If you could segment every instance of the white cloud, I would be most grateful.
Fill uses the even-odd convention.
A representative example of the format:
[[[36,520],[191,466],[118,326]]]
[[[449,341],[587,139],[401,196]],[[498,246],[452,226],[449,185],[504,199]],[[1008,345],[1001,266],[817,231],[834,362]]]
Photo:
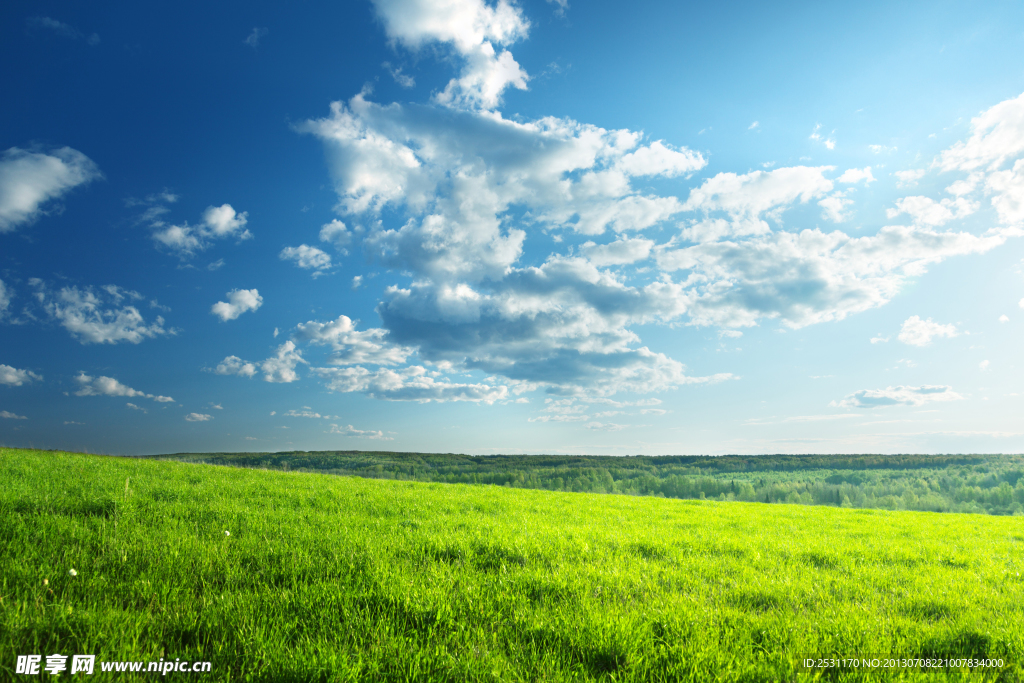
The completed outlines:
[[[922,169],[910,169],[912,170],[896,171],[895,174],[898,180],[897,185],[899,187],[907,187],[916,185],[919,180],[926,174],[926,170]]]
[[[0,279],[0,319],[2,319],[6,314],[10,304],[13,295],[10,292],[4,282]]]
[[[342,255],[348,255],[347,247],[351,243],[353,236],[351,232],[342,221],[335,219],[328,223],[323,225],[319,233],[319,240],[332,244]]]
[[[338,434],[346,436],[372,439],[377,440],[393,440],[393,437],[385,436],[382,431],[378,431],[360,430],[356,429],[351,425],[340,426],[336,424],[331,424],[330,434]]]
[[[706,162],[700,153],[688,149],[676,150],[659,139],[647,146],[640,147],[635,151],[625,155],[617,162],[616,168],[630,176],[655,176],[674,177],[701,169],[705,166]]]
[[[703,212],[707,218],[692,223],[681,231],[680,236],[685,241],[700,243],[716,241],[723,238],[767,234],[772,230],[765,218],[778,221],[785,210],[796,203],[805,203],[830,193],[834,186],[832,181],[824,177],[824,173],[834,169],[830,166],[814,167],[799,166],[779,168],[773,171],[757,171],[740,175],[729,172],[719,173],[691,191],[682,210]],[[842,210],[850,201],[843,199],[842,192],[819,202],[831,216],[842,216]],[[715,212],[723,212],[727,217],[711,217]]]
[[[933,322],[931,318],[924,320],[915,315],[907,319],[902,325],[898,339],[905,344],[917,346],[928,346],[934,337],[954,337],[958,335],[955,325],[951,324],[945,325]]]
[[[298,376],[295,370],[299,363],[306,363],[292,341],[287,341],[276,349],[275,354],[261,362],[253,363],[232,355],[227,357],[217,365],[213,372],[222,375],[237,375],[245,377],[253,377],[258,371],[263,373],[263,379],[268,382],[279,383],[289,383],[297,380]]]
[[[388,299],[377,308],[393,342],[417,348],[421,357],[432,362],[444,361],[514,380],[547,385],[549,391],[574,395],[589,392],[600,395],[624,390],[650,392],[685,384],[719,381],[732,376],[689,377],[681,363],[644,347],[636,348],[637,336],[626,329],[629,324],[675,317],[682,309],[680,287],[659,281],[642,288],[630,287],[582,259],[552,259],[541,267],[517,269],[485,292],[468,287],[415,283],[408,289],[388,288]]]
[[[184,260],[210,247],[213,239],[223,239],[234,237],[241,241],[253,238],[251,233],[247,228],[247,212],[237,213],[230,204],[224,204],[218,207],[210,206],[204,212],[202,221],[199,225],[191,226],[186,223],[182,225],[168,225],[159,218],[162,212],[154,214],[152,208],[142,217],[150,216],[150,225],[155,229],[152,236],[157,243],[171,250]]]
[[[314,277],[331,268],[332,264],[330,255],[318,248],[310,246],[302,243],[299,247],[286,247],[280,252],[279,257],[282,260],[292,260],[299,268],[314,270]]]
[[[124,385],[114,378],[105,376],[93,377],[82,372],[74,378],[80,388],[75,392],[75,396],[90,396],[143,397],[164,403],[175,402],[169,397],[149,394]]]
[[[436,96],[437,101],[453,106],[493,108],[499,103],[503,91],[510,85],[523,90],[529,77],[507,50],[498,52],[493,45],[506,45],[526,36],[530,25],[518,7],[502,0],[492,7],[479,0],[450,0],[446,2],[432,2],[428,0],[375,0],[374,5],[390,40],[415,51],[433,42],[449,44],[463,60],[462,74],[449,82],[444,91]]]
[[[998,320],[1001,323],[1005,323],[1009,321],[1009,317],[1005,315],[1001,315]]]
[[[990,365],[990,361],[988,360],[984,360],[979,363],[979,369],[983,372],[987,371],[988,370]]]
[[[849,395],[840,401],[833,401],[829,405],[833,407],[842,407],[871,408],[901,405],[917,407],[930,402],[940,402],[956,400],[964,398],[952,390],[951,386],[935,385],[925,385],[920,387],[904,386],[889,387],[878,390],[861,390]]]
[[[880,335],[870,338],[870,344],[884,343],[888,342],[891,338],[889,336],[883,337]]]
[[[29,370],[19,369],[4,364],[0,364],[0,385],[15,386],[19,386],[36,381],[41,381],[43,377]]]
[[[894,146],[895,147],[889,147],[884,145],[876,144],[867,145],[872,153],[876,154],[896,152],[898,148]]]
[[[990,201],[996,210],[1001,222],[1006,225],[1024,226],[1024,159],[1016,161],[1011,169],[991,173],[985,181],[986,194],[994,195]]]
[[[907,196],[896,201],[896,207],[887,209],[887,216],[892,219],[903,213],[910,215],[916,225],[935,226],[940,226],[951,220],[963,218],[977,210],[979,204],[962,197],[954,199],[943,199],[937,202],[929,197],[921,196]]]
[[[325,323],[313,321],[297,325],[292,338],[297,341],[306,341],[320,345],[330,345],[334,351],[328,362],[333,365],[359,365],[363,364],[394,365],[404,363],[407,357],[412,353],[412,349],[392,344],[387,341],[388,331],[380,328],[373,328],[360,332],[356,330],[355,323],[345,315],[340,315],[336,320]]]
[[[215,374],[228,375],[237,375],[247,377],[251,377],[255,375],[257,371],[255,364],[245,361],[238,357],[233,355],[225,358],[214,370]]]
[[[742,218],[754,218],[766,213],[776,217],[781,209],[798,201],[803,204],[833,190],[833,182],[824,177],[825,172],[833,170],[831,166],[812,167],[798,166],[777,169],[773,171],[755,171],[743,175],[727,172],[720,173],[692,190],[684,206],[683,210],[724,211],[735,219]]]
[[[677,198],[644,196],[630,186],[631,173],[668,176],[701,167],[707,162],[696,152],[672,149],[659,142],[639,147],[640,135],[627,130],[611,131],[569,120],[549,118],[525,123],[506,120],[496,113],[442,112],[432,107],[379,106],[358,95],[345,104],[333,103],[331,118],[308,122],[301,128],[320,137],[327,147],[342,211],[349,213],[377,212],[387,205],[405,209],[412,219],[399,230],[376,228],[367,236],[366,245],[388,265],[453,273],[476,269],[499,273],[520,256],[524,230],[503,227],[502,217],[515,205],[526,207],[532,219],[596,236],[609,228],[619,231],[644,229],[682,210]]]
[[[295,417],[300,417],[314,419],[318,419],[323,418],[330,419],[331,416],[323,416],[308,407],[303,407],[302,410],[291,409],[283,414],[284,416]]]
[[[844,192],[836,192],[817,203],[824,209],[823,215],[834,222],[843,222],[849,218],[848,207],[853,204],[853,200],[846,198]]]
[[[1016,98],[1003,101],[983,112],[971,121],[972,136],[966,141],[959,142],[941,153],[934,164],[944,171],[962,170],[969,171],[985,167],[993,172],[1004,162],[1024,152],[1024,93]]]
[[[801,166],[743,174],[719,173],[691,190],[685,202],[637,188],[636,179],[650,173],[666,179],[695,171],[707,163],[700,154],[626,130],[608,130],[566,119],[512,120],[478,107],[483,99],[495,99],[511,81],[499,79],[496,91],[475,84],[476,105],[438,97],[456,108],[372,103],[365,92],[332,107],[330,116],[300,126],[323,141],[339,201],[337,210],[355,231],[338,222],[345,250],[357,240],[373,261],[410,279],[387,288],[376,310],[381,320],[379,332],[358,332],[346,317],[337,324],[349,340],[339,343],[351,357],[334,361],[345,368],[316,368],[312,371],[336,391],[357,391],[384,398],[486,400],[498,391],[543,389],[558,396],[607,396],[619,391],[653,391],[732,378],[727,372],[690,378],[681,362],[647,348],[632,328],[648,324],[686,323],[734,328],[773,318],[792,328],[845,317],[887,303],[912,278],[949,256],[985,252],[1004,243],[1014,230],[999,227],[980,235],[936,229],[948,218],[967,215],[978,204],[964,196],[928,204],[904,197],[896,210],[914,216],[914,226],[886,226],[864,237],[812,229],[786,231],[782,215],[799,204],[818,203],[834,221],[846,219],[860,193],[852,187],[837,191],[836,183],[873,182],[873,168],[849,169],[834,181],[825,176],[835,168]],[[473,69],[471,55],[502,43],[490,22],[498,7],[465,0],[429,4],[420,0],[377,3],[385,29],[394,43],[414,50],[433,42],[449,43],[465,61],[453,88]],[[587,242],[561,253],[525,252],[526,237],[543,234],[558,244],[567,230],[588,236],[647,230],[683,212],[693,212],[667,245],[639,235]],[[479,372],[486,378],[477,384],[444,376],[450,372]],[[657,267],[603,270],[605,266],[627,265],[653,256]],[[525,34],[525,25],[501,33],[509,42]],[[818,129],[816,141],[835,147]],[[309,327],[312,343],[322,329]]]
[[[589,241],[583,244],[580,248],[581,253],[592,263],[599,267],[629,264],[648,259],[655,242],[644,238],[623,238],[607,244],[599,245]]]
[[[331,269],[331,255],[320,249],[306,245],[300,245],[297,247],[285,247],[279,256],[283,261],[294,261],[297,266],[309,270],[313,270],[313,278]]]
[[[490,43],[485,42],[464,55],[466,63],[459,78],[450,81],[443,92],[437,94],[436,99],[439,103],[455,107],[471,109],[479,108],[492,109],[500,104],[502,94],[509,85],[521,90],[526,90],[529,76],[515,60],[510,52],[506,50],[498,53]]]
[[[760,122],[755,120],[749,127],[748,125],[748,130],[754,130],[758,128],[760,124],[758,123]]]
[[[876,180],[873,176],[871,166],[868,166],[862,169],[852,168],[847,170],[835,180],[837,182],[851,184],[857,183],[863,181],[866,185]]]
[[[307,362],[301,358],[301,353],[297,351],[293,342],[288,341],[278,347],[274,356],[262,361],[261,370],[264,374],[265,382],[288,383],[298,379],[295,369],[298,364]]]
[[[753,325],[761,318],[780,318],[787,326],[796,328],[829,320],[837,320],[884,304],[896,296],[906,279],[926,272],[927,266],[955,255],[982,253],[1003,244],[1011,232],[995,229],[981,236],[968,233],[940,232],[925,228],[901,226],[885,226],[874,235],[854,238],[840,231],[826,233],[813,229],[797,233],[777,232],[745,240],[706,243],[682,249],[662,248],[657,254],[658,265],[665,271],[690,270],[687,281],[694,284],[680,291],[680,298],[686,302],[688,315],[694,324],[733,327]]]
[[[239,214],[228,204],[224,204],[219,207],[208,207],[203,214],[203,222],[210,236],[218,238],[231,237],[248,238],[249,234],[245,227],[247,223],[247,212]]]
[[[147,411],[143,408],[133,403],[127,401],[126,406],[130,409],[143,412],[143,413],[147,413],[149,411]]]
[[[164,319],[157,315],[153,324],[148,324],[134,305],[121,305],[127,301],[137,301],[145,298],[137,292],[109,285],[97,289],[90,287],[80,289],[76,286],[64,287],[54,295],[42,280],[32,279],[29,283],[36,287],[36,298],[50,318],[57,321],[82,343],[107,343],[114,344],[123,341],[136,344],[146,339],[175,332],[164,328]]]
[[[0,418],[7,419],[25,420],[28,419],[26,416],[22,416],[5,410],[0,410]]]
[[[95,163],[79,151],[66,146],[47,153],[27,151],[13,146],[0,155],[0,233],[11,232],[21,224],[30,223],[46,212],[45,205],[60,198],[72,189],[102,177]]]
[[[203,422],[212,420],[214,418],[208,414],[202,414],[193,412],[188,414],[184,418],[185,420],[191,422]]]
[[[341,368],[311,368],[312,372],[324,379],[329,390],[346,393],[359,392],[374,398],[396,401],[442,402],[455,401],[483,402],[489,404],[508,397],[508,387],[499,385],[455,383],[436,380],[423,366],[410,366],[396,370],[381,368],[373,371],[360,366]]]
[[[809,137],[812,140],[822,143],[827,149],[832,150],[835,148],[835,140],[832,136],[834,131],[826,137],[819,132],[822,127],[820,123],[817,124]]]
[[[255,311],[263,304],[263,297],[259,295],[257,289],[246,290],[236,289],[227,292],[228,302],[219,301],[211,307],[210,313],[218,317],[224,322],[235,319],[247,311]]]

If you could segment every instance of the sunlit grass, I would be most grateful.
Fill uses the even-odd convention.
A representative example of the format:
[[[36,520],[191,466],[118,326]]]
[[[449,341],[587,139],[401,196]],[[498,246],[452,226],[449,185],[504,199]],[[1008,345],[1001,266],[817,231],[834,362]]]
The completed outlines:
[[[262,471],[0,448],[0,653],[0,672],[12,678],[16,654],[96,654],[98,660],[178,658],[213,662],[203,680],[314,681],[355,680],[792,680],[800,656],[869,654],[1002,656],[1024,673],[1023,528],[1019,518],[695,501],[389,481]],[[888,680],[898,676],[853,674],[848,680]]]

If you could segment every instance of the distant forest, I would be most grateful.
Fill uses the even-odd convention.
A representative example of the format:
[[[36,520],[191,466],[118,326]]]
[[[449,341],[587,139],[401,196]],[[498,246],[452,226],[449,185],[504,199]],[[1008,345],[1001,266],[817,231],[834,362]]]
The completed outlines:
[[[832,455],[690,456],[548,456],[500,455],[488,456],[358,451],[298,452],[181,454],[150,457],[208,464],[389,479],[527,488],[561,491],[657,496],[672,498],[839,506],[844,507],[1024,515],[1024,455]]]

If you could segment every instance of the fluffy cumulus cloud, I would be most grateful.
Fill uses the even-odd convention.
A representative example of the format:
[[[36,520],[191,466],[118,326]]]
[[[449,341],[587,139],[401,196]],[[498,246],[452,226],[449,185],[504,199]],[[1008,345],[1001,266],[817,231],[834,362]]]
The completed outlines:
[[[771,171],[754,171],[747,174],[719,173],[691,191],[683,209],[703,214],[703,218],[690,221],[680,234],[681,241],[699,243],[711,242],[724,238],[768,234],[772,230],[766,219],[778,220],[782,213],[796,203],[803,203],[823,197],[833,189],[834,182],[825,177],[825,173],[833,170],[832,166],[812,167],[799,166],[782,168]],[[841,211],[846,203],[839,194],[832,199],[840,199],[837,210]]]
[[[887,216],[891,219],[903,214],[909,215],[913,220],[915,224],[927,226],[940,226],[952,220],[965,217],[975,212],[979,204],[962,197],[958,197],[954,199],[948,198],[937,201],[925,196],[907,196],[896,201],[896,206],[887,210]]]
[[[1024,159],[1016,161],[1012,168],[991,173],[986,180],[985,185],[986,193],[992,195],[991,203],[996,210],[1001,222],[1008,225],[1024,226]]]
[[[297,380],[298,376],[295,370],[298,364],[307,362],[301,358],[301,353],[297,351],[293,342],[289,341],[279,346],[274,355],[263,361],[260,366],[265,381],[279,383],[289,383]]]
[[[449,46],[462,62],[461,74],[449,82],[444,91],[436,95],[436,100],[450,106],[491,109],[498,104],[505,89],[510,86],[525,90],[529,76],[515,60],[509,51],[501,48],[527,35],[529,24],[518,7],[504,0],[492,6],[480,0],[446,0],[442,2],[427,0],[374,0],[374,6],[391,42],[416,51],[429,44],[439,43]]]
[[[18,415],[18,414],[4,410],[0,410],[0,418],[6,419],[27,420],[27,416]]]
[[[504,269],[519,256],[525,232],[517,229],[502,230],[502,221],[514,206],[525,207],[536,220],[568,227],[585,234],[599,235],[609,228],[619,231],[644,229],[682,210],[676,198],[645,195],[633,188],[629,178],[640,176],[670,176],[697,170],[707,163],[700,154],[686,149],[675,149],[658,142],[642,146],[640,134],[625,130],[611,131],[569,120],[549,118],[531,122],[510,121],[495,113],[448,111],[428,106],[378,105],[358,95],[346,103],[334,102],[331,117],[307,122],[301,128],[318,136],[326,144],[342,211],[353,214],[378,211],[388,205],[406,209],[414,219],[399,230],[376,229],[368,236],[368,243],[392,261],[415,257],[421,266],[453,261],[450,271],[466,269],[468,257],[490,257],[482,267]]]
[[[860,187],[875,181],[873,167],[848,169],[837,175],[833,166],[796,166],[740,173],[722,172],[696,182],[685,199],[652,190],[650,181],[689,176],[707,165],[702,154],[628,130],[611,130],[565,118],[509,119],[495,110],[507,86],[525,86],[527,77],[505,48],[528,34],[528,23],[516,5],[478,0],[378,0],[374,6],[395,49],[450,48],[459,72],[429,105],[374,103],[365,92],[331,106],[330,115],[299,126],[323,142],[342,218],[322,227],[320,239],[343,254],[358,244],[376,264],[410,276],[407,282],[387,286],[376,310],[381,326],[359,331],[349,318],[300,324],[291,341],[326,347],[332,355],[310,371],[331,389],[391,399],[493,401],[538,388],[563,397],[606,397],[620,391],[649,392],[731,378],[728,372],[691,377],[681,361],[646,346],[634,330],[644,324],[710,325],[730,331],[772,318],[791,328],[837,320],[887,303],[912,279],[946,258],[989,251],[1020,232],[1011,222],[1018,212],[1015,168],[996,168],[973,180],[951,185],[946,197],[902,197],[892,211],[894,222],[861,236],[789,222],[789,211],[808,216],[807,204],[820,207],[826,219],[839,223],[850,218]],[[946,223],[973,213],[987,191],[1004,221],[983,233],[947,229]],[[541,237],[566,245],[551,253],[526,248],[527,240]],[[258,364],[229,358],[233,374],[255,374]],[[818,127],[812,138],[831,149],[836,142]],[[678,226],[664,242],[651,228],[665,229],[670,219]],[[545,419],[567,421],[589,413],[551,413]],[[485,379],[465,381],[467,371]]]
[[[213,372],[222,375],[236,375],[246,377],[252,377],[261,372],[265,381],[276,383],[289,383],[298,380],[297,365],[307,363],[302,357],[294,342],[288,341],[278,347],[273,355],[260,362],[250,362],[233,355],[227,357],[214,368]]]
[[[350,425],[340,426],[336,424],[331,424],[331,428],[328,433],[331,434],[338,434],[344,436],[363,438],[378,440],[393,440],[393,437],[385,436],[382,431],[362,430],[357,429]]]
[[[1024,159],[1019,158],[1024,154],[1024,95],[1001,102],[971,120],[971,136],[968,140],[959,142],[943,152],[933,164],[944,172],[967,172],[968,176],[955,182],[946,190],[955,197],[954,202],[970,202],[969,195],[979,192],[988,197],[1002,224],[1007,226],[1024,227]],[[978,206],[975,202],[967,206]]]
[[[319,239],[323,242],[330,244],[342,254],[347,255],[348,253],[347,249],[353,238],[353,234],[342,221],[335,219],[328,223],[323,225],[319,233]]]
[[[242,289],[235,289],[227,293],[228,301],[218,301],[211,308],[210,313],[220,318],[224,322],[236,319],[247,311],[255,311],[263,304],[263,298],[259,294],[257,289],[246,290]]]
[[[43,377],[29,370],[15,368],[5,364],[0,364],[0,385],[13,386],[21,386],[36,381],[41,381]]]
[[[935,337],[955,337],[958,333],[954,324],[942,324],[933,322],[931,318],[923,320],[918,316],[912,316],[903,322],[898,338],[903,343],[916,346],[928,346]]]
[[[960,170],[969,171],[981,168],[996,169],[1004,162],[1024,153],[1024,93],[1018,97],[1001,102],[971,120],[972,135],[968,140],[959,142],[943,152],[934,164],[944,171]]]
[[[871,167],[869,166],[862,169],[853,168],[847,170],[835,180],[840,183],[853,184],[861,182],[868,184],[876,180],[873,176]]]
[[[253,377],[257,372],[257,368],[256,364],[243,360],[236,356],[232,355],[227,357],[216,366],[214,373],[222,375],[236,375],[246,377]]]
[[[410,289],[390,288],[379,310],[394,345],[417,348],[425,361],[454,363],[513,379],[564,376],[558,384],[588,383],[595,377],[631,377],[630,386],[641,386],[648,377],[652,388],[669,386],[684,376],[682,364],[637,346],[637,337],[621,327],[628,321],[658,317],[680,308],[660,282],[639,291],[601,273],[593,266],[630,263],[650,255],[653,241],[630,237],[602,245],[592,241],[582,249],[588,259],[554,259],[538,268],[517,267],[528,224],[535,223],[589,235],[646,229],[683,209],[677,198],[646,195],[634,188],[631,179],[642,176],[674,176],[700,169],[706,162],[699,154],[658,141],[644,145],[640,133],[607,130],[557,118],[530,122],[509,121],[497,114],[445,110],[427,106],[376,105],[359,95],[346,104],[335,103],[331,118],[308,122],[304,128],[325,140],[340,200],[339,209],[348,214],[374,216],[388,206],[403,211],[410,219],[395,229],[375,220],[362,245],[385,266],[410,270],[420,276]],[[529,348],[541,339],[545,354],[538,359]],[[618,299],[644,300],[639,310]],[[333,229],[348,242],[352,233]]]
[[[35,297],[47,315],[60,324],[74,337],[83,343],[114,344],[122,342],[137,344],[145,339],[175,333],[164,327],[165,320],[157,315],[152,323],[147,323],[135,303],[145,299],[140,293],[108,284],[100,288],[69,286],[53,292],[43,280],[33,279],[29,283],[36,288]]]
[[[593,264],[598,267],[630,264],[648,259],[655,242],[644,238],[625,238],[616,240],[610,243],[598,245],[590,241],[583,244],[580,249],[581,253]]]
[[[357,331],[355,323],[345,315],[341,315],[335,320],[324,323],[313,321],[297,325],[292,338],[296,341],[328,346],[334,351],[329,358],[329,364],[340,365],[374,364],[379,365],[396,365],[404,363],[413,349],[389,343],[387,329],[373,328],[363,331]]]
[[[279,255],[280,260],[290,261],[300,268],[314,271],[313,276],[315,277],[330,269],[332,265],[331,256],[319,248],[303,244],[297,247],[285,247]]]
[[[74,378],[80,388],[74,394],[80,396],[144,397],[151,399],[157,402],[166,403],[174,402],[171,397],[156,395],[143,392],[124,385],[114,378],[105,376],[94,377],[82,372]]]
[[[203,422],[212,420],[214,418],[210,415],[193,412],[186,415],[184,419],[190,422]]]
[[[199,224],[191,225],[184,223],[180,225],[168,224],[162,220],[161,206],[151,207],[144,215],[154,230],[152,236],[155,242],[185,260],[210,247],[213,240],[231,238],[243,241],[252,238],[252,233],[246,228],[248,212],[239,213],[229,204],[224,204],[218,207],[211,206],[206,209]]]
[[[49,210],[53,203],[74,188],[102,177],[95,163],[79,151],[66,147],[47,152],[30,151],[14,147],[5,151],[0,158],[0,233],[14,231],[19,225],[30,223]]]
[[[872,408],[894,406],[919,406],[932,402],[943,402],[963,399],[961,395],[953,391],[952,387],[943,385],[924,385],[919,387],[905,386],[898,386],[875,390],[861,390],[847,396],[843,400],[830,402],[830,406],[834,407],[857,408]]]

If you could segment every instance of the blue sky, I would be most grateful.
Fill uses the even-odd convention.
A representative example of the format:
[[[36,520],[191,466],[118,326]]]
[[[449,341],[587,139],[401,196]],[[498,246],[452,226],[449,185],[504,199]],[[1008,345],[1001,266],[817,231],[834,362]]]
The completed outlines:
[[[1024,323],[1024,8],[1018,3],[709,4],[380,0],[362,3],[163,5],[13,2],[0,9],[0,151],[0,444],[124,453],[365,449],[487,453],[1021,452],[1024,448],[1024,376],[1019,345]]]

